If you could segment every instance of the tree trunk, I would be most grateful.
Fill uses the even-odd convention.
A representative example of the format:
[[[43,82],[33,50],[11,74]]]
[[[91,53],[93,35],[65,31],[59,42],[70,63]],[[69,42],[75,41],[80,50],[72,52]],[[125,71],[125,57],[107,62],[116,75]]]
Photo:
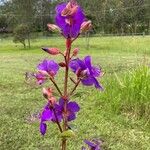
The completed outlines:
[[[150,18],[148,21],[148,35],[150,35]]]
[[[22,43],[24,47],[25,50],[26,46],[25,41],[23,42]]]
[[[137,21],[135,21],[134,24],[134,32],[136,36],[137,30]]]
[[[31,48],[30,39],[30,35],[28,33],[28,44],[29,50]]]

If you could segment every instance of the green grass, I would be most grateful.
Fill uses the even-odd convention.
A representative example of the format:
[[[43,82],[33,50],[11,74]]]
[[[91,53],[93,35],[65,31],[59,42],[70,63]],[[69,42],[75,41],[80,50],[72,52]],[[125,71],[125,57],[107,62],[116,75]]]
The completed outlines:
[[[83,143],[83,139],[90,139],[95,138],[104,140],[103,147],[104,150],[150,150],[150,118],[149,120],[150,112],[150,69],[148,66],[150,63],[150,36],[146,37],[110,37],[90,38],[90,49],[86,50],[85,38],[81,38],[75,42],[74,47],[80,46],[80,56],[84,58],[84,55],[92,55],[94,63],[101,66],[105,74],[101,80],[101,82],[105,88],[104,92],[100,92],[92,88],[85,87],[81,85],[77,91],[78,93],[71,99],[75,99],[80,104],[81,108],[76,121],[72,122],[77,133],[77,137],[69,142],[68,150],[80,150]],[[20,44],[15,44],[10,40],[4,40],[0,41],[0,104],[0,150],[51,150],[59,150],[59,139],[56,125],[49,124],[47,133],[45,137],[41,137],[39,131],[39,124],[38,119],[31,123],[29,120],[31,115],[40,111],[45,103],[45,101],[41,93],[42,87],[35,86],[26,84],[24,80],[24,73],[28,71],[32,71],[36,70],[36,66],[44,57],[48,58],[48,55],[41,51],[39,47],[46,46],[59,46],[63,51],[64,47],[63,40],[59,38],[51,38],[47,39],[38,39],[32,41],[32,48],[24,50]],[[56,80],[62,88],[62,81],[63,71],[61,71],[59,80]],[[61,58],[56,57],[56,61],[61,61]]]

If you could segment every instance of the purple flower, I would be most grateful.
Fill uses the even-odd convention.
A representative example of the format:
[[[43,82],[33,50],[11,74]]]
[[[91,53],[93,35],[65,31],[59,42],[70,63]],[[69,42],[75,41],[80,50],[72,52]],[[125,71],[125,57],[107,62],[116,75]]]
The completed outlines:
[[[50,103],[48,103],[44,108],[40,118],[41,120],[40,127],[40,131],[42,135],[45,135],[47,128],[46,121],[51,121],[51,120],[53,116],[53,112],[51,108],[50,107]]]
[[[96,140],[91,141],[93,142],[86,140],[83,141],[90,147],[90,150],[101,150],[100,145],[101,143]],[[82,150],[86,150],[86,148],[84,147],[82,147]]]
[[[79,105],[75,102],[71,101],[67,103],[67,113],[66,111],[67,115],[67,120],[70,121],[77,119],[76,118],[76,114],[80,109]],[[59,101],[59,104],[55,106],[57,113],[58,116],[62,116],[63,118],[65,111],[64,113],[64,108],[65,100],[61,98]]]
[[[47,104],[44,108],[41,114],[40,120],[41,119],[40,127],[40,131],[43,136],[46,132],[47,128],[46,121],[47,123],[47,121],[56,123],[54,122],[56,122],[56,118],[54,114],[54,109],[56,112],[57,118],[59,122],[62,120],[62,115],[59,114],[58,110],[56,110],[57,103],[56,105],[55,103],[53,107],[49,104],[51,103],[47,103]]]
[[[39,72],[40,73],[36,73],[32,75],[37,79],[37,83],[41,85],[42,84],[46,81],[47,77],[45,76],[50,75],[52,77],[54,77],[57,73],[59,69],[59,66],[55,61],[51,60],[43,60],[43,62],[38,65],[37,68]]]
[[[65,38],[76,38],[79,34],[81,25],[84,21],[85,17],[83,12],[80,6],[77,5],[77,3],[71,2],[67,3],[63,3],[59,4],[56,8],[56,15],[55,19],[56,23],[57,24],[60,29],[61,27],[62,33],[63,34]]]
[[[38,70],[48,73],[49,75],[54,76],[56,75],[59,69],[59,66],[55,61],[51,60],[45,60],[37,66]]]
[[[49,122],[53,122],[55,123],[56,121],[61,122],[63,118],[65,112],[64,111],[64,107],[65,101],[61,98],[59,101],[59,103],[54,104],[52,108],[49,102],[44,108],[41,114],[40,120],[41,119],[40,127],[40,131],[42,135],[45,135],[47,128],[46,122],[49,121]],[[80,109],[79,105],[75,102],[68,102],[67,105],[67,117],[68,121],[71,121],[75,119],[76,118],[76,114]],[[55,110],[55,115],[54,113]]]
[[[92,66],[91,62],[91,58],[90,56],[86,56],[83,60],[79,59],[80,58],[75,59],[70,62],[70,67],[74,73],[76,73],[78,76],[79,77],[81,78],[81,81],[83,85],[90,86],[94,85],[95,87],[96,88],[102,90],[103,90],[103,88],[99,83],[97,79],[97,77],[101,77],[102,73],[100,68],[98,67]]]

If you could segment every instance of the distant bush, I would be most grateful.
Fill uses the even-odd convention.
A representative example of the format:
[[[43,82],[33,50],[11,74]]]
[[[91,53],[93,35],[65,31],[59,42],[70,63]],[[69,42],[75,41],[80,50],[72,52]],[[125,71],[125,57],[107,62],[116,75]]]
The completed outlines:
[[[28,45],[30,49],[30,30],[28,25],[24,24],[21,24],[17,26],[14,30],[14,37],[13,42],[16,42],[14,43],[18,42],[22,43],[24,47],[25,49],[26,47],[26,42],[24,41],[28,40]]]

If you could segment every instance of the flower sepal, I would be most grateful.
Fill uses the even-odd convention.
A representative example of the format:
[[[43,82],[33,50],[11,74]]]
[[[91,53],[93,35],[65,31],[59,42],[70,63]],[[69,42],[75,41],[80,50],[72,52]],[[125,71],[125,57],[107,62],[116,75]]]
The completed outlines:
[[[47,24],[48,29],[53,32],[61,33],[61,30],[57,25],[53,24]]]
[[[75,138],[76,136],[75,132],[74,131],[69,129],[70,130],[63,131],[60,136],[62,136],[60,137],[64,139],[69,138]]]
[[[92,28],[92,24],[90,20],[89,21],[85,21],[81,24],[80,33],[84,33],[88,31]]]

